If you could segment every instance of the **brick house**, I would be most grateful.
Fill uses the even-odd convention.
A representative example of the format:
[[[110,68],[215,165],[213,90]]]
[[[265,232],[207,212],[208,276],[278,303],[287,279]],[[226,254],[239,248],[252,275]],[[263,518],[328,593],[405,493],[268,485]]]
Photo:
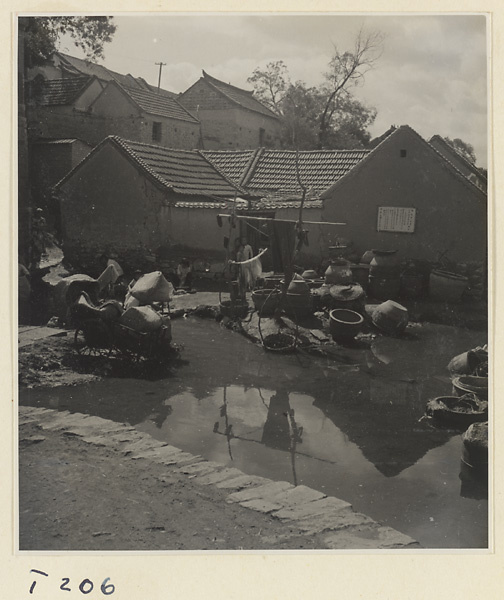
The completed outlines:
[[[65,54],[61,52],[54,52],[43,64],[29,69],[28,74],[28,79],[32,80],[38,76],[48,80],[82,77],[96,77],[100,82],[105,83],[111,81],[115,81],[121,85],[127,87],[132,87],[149,91],[157,91],[157,87],[152,86],[140,77],[135,77],[130,74],[124,75],[109,69],[103,66],[88,60],[82,59]],[[167,90],[159,89],[160,93],[176,99],[177,94]]]
[[[235,198],[246,194],[242,188],[232,182],[197,151],[170,149],[125,140],[111,136],[102,141],[90,154],[54,187],[60,199],[62,228],[65,255],[69,261],[83,266],[93,263],[97,255],[105,251],[115,252],[126,265],[145,265],[141,262],[160,248],[192,249],[198,256],[223,255],[223,232],[216,224],[216,215],[232,206]]]
[[[304,251],[313,256],[323,256],[336,237],[343,238],[353,245],[356,254],[362,254],[368,249],[381,247],[397,249],[402,259],[413,258],[437,262],[441,257],[456,262],[484,262],[487,249],[487,195],[473,180],[470,173],[466,174],[407,125],[388,131],[372,150],[300,151],[298,155],[299,176],[309,192],[305,206],[312,209],[305,219],[347,223],[345,227],[309,226],[310,247]],[[268,205],[270,217],[298,219],[301,192],[296,173],[296,153],[292,151],[259,149],[254,151],[231,152],[203,151],[206,157],[250,194],[262,196],[261,206]]]
[[[102,137],[113,135],[136,141],[174,148],[191,149],[200,147],[200,122],[187,109],[174,98],[154,92],[132,87],[123,87],[113,80],[107,84],[102,92],[90,106],[90,113],[94,116],[106,120],[106,128]]]
[[[179,95],[178,100],[200,120],[202,133],[203,147],[207,149],[224,149],[235,150],[262,147],[279,147],[280,124],[278,117],[254,97],[252,91],[247,91],[212,77],[203,70],[203,76],[195,83],[185,91]]]

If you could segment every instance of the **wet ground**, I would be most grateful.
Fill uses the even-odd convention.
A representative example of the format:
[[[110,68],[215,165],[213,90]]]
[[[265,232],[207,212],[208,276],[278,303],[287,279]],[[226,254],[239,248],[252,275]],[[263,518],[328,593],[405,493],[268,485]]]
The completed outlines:
[[[486,333],[430,324],[408,328],[408,338],[400,340],[381,336],[353,348],[342,348],[330,359],[311,357],[305,354],[273,355],[212,322],[192,318],[173,321],[173,338],[184,343],[183,360],[173,366],[171,372],[150,379],[110,378],[83,386],[20,390],[20,403],[83,412],[130,424],[180,448],[212,460],[237,467],[245,472],[306,485],[351,502],[356,510],[415,538],[426,548],[474,548],[487,546],[487,503],[485,487],[460,467],[462,445],[460,432],[434,428],[428,421],[421,419],[427,399],[452,391],[445,366],[453,355],[486,342]]]

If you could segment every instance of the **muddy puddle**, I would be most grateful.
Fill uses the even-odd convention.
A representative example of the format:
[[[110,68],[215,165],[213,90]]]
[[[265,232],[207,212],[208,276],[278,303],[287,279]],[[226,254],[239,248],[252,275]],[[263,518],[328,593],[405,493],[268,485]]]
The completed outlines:
[[[380,337],[354,348],[341,348],[329,359],[304,355],[272,355],[212,322],[190,319],[173,322],[173,337],[184,345],[181,363],[174,366],[171,372],[155,379],[111,378],[84,386],[22,390],[19,403],[87,413],[130,424],[187,451],[238,468],[244,472],[305,485],[349,501],[355,509],[418,540],[426,548],[486,548],[488,512],[486,486],[461,467],[462,440],[459,431],[434,428],[427,420],[421,420],[427,399],[452,392],[445,366],[453,355],[486,342],[485,333],[429,324],[413,328],[408,340]]]

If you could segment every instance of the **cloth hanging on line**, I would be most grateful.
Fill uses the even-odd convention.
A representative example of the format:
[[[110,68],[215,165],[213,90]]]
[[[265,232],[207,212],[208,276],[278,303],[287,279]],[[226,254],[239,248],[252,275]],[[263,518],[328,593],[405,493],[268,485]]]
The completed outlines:
[[[296,223],[292,222],[283,222],[272,220],[267,223],[268,229],[268,234],[270,238],[270,244],[272,255],[273,271],[279,273],[284,273],[292,263],[297,236],[296,233]]]

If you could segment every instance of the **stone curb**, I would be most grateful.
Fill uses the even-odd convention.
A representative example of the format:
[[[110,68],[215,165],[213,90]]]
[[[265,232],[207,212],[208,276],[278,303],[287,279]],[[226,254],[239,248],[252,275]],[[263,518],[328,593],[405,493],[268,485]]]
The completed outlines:
[[[133,427],[93,416],[41,408],[19,406],[19,425],[36,422],[41,429],[80,437],[85,443],[113,448],[133,460],[145,460],[171,467],[178,473],[185,475],[199,485],[211,486],[229,491],[226,501],[270,516],[286,524],[286,537],[295,537],[301,531],[306,534],[321,535],[325,549],[393,549],[420,548],[419,544],[408,536],[376,522],[365,515],[355,512],[349,503],[302,485],[296,486],[284,481],[275,481],[262,477],[247,475],[236,468],[228,467],[181,450],[166,443],[156,440],[148,434],[137,431]],[[288,526],[298,530],[289,535]]]

